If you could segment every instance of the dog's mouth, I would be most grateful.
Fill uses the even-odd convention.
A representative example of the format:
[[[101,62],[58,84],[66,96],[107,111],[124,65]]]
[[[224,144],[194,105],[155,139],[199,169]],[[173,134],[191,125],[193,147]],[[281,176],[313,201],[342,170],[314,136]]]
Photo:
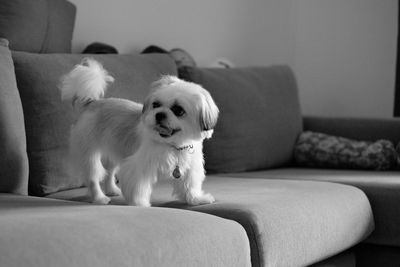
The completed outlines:
[[[161,124],[157,124],[154,128],[154,130],[156,130],[162,138],[165,138],[173,136],[176,133],[182,130],[180,129],[174,129]]]

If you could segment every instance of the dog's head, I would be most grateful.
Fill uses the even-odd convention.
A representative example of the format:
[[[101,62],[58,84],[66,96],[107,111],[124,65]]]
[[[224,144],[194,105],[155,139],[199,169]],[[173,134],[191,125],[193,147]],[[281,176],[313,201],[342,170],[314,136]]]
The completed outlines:
[[[217,122],[219,111],[209,92],[197,84],[184,81],[174,76],[165,76],[153,83],[150,93],[146,99],[143,108],[142,120],[147,130],[149,130],[152,138],[162,142],[179,144],[212,137],[213,129]]]

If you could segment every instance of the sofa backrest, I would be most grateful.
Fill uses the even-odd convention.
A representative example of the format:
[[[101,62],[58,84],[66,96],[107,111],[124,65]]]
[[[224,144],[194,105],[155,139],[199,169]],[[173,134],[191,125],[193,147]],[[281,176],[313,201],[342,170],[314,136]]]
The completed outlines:
[[[5,38],[9,40],[11,50],[23,51],[39,53],[71,53],[71,44],[74,25],[76,12],[76,7],[70,2],[63,0],[2,0],[0,3],[0,38]]]
[[[28,164],[24,116],[19,93],[17,87],[13,62],[10,50],[25,51],[36,53],[70,53],[73,30],[75,21],[76,9],[75,5],[65,0],[1,0],[0,5],[0,127],[0,147],[2,151],[2,156],[0,160],[0,192],[26,195],[28,191]]]
[[[13,58],[18,89],[21,99],[24,113],[29,163],[29,195],[42,196],[59,191],[80,187],[84,184],[83,177],[78,177],[71,175],[68,155],[70,127],[77,118],[70,101],[62,102],[58,87],[61,77],[66,74],[88,54],[42,54],[13,51]],[[110,54],[106,55],[90,55],[93,59],[99,60],[116,80],[108,88],[106,97],[117,97],[129,99],[142,103],[150,88],[150,84],[164,75],[176,75],[176,66],[172,58],[167,55],[154,54],[140,55],[121,55]]]
[[[296,79],[291,69],[287,66],[270,66],[266,67],[254,67],[227,69],[217,69],[185,68],[180,70],[181,78],[200,84],[210,92],[220,110],[220,117],[214,132],[214,137],[204,143],[206,169],[208,173],[237,172],[271,168],[288,165],[292,163],[294,145],[298,136],[302,130],[302,121]]]
[[[0,164],[0,193],[12,193],[26,195],[28,184],[28,162],[26,150],[26,142],[24,120],[21,102],[15,78],[13,62],[10,51],[8,47],[8,41],[5,39],[0,39],[0,147],[1,151]]]

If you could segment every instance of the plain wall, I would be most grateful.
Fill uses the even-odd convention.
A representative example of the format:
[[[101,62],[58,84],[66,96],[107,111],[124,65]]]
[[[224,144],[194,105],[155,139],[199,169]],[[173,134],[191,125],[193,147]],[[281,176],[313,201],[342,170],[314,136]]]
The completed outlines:
[[[295,49],[295,69],[300,89],[300,96],[304,114],[338,116],[375,117],[392,117],[393,111],[396,54],[397,32],[397,0],[300,0],[297,9],[297,23]]]
[[[293,68],[298,79],[303,114],[316,115],[366,117],[391,117],[393,110],[397,30],[397,0],[246,0],[208,0],[198,1],[176,0],[163,1],[149,0],[144,1],[130,0],[70,0],[77,5],[78,10],[73,41],[73,52],[80,52],[91,42],[100,41],[114,46],[122,53],[138,53],[149,45],[157,45],[168,50],[178,47],[187,50],[200,66],[208,66],[221,57],[229,58],[236,66],[287,64]]]
[[[168,50],[178,47],[184,49],[189,52],[200,66],[209,66],[217,59],[221,57],[227,58],[237,66],[260,65],[279,63],[293,63],[294,55],[294,17],[289,13],[293,12],[292,0],[206,0],[198,1],[176,0],[161,1],[157,0],[98,0],[94,1],[84,0],[71,0],[77,7],[77,18],[73,40],[73,52],[80,52],[91,42],[99,41],[112,45],[118,49],[120,53],[131,53],[140,52],[149,45],[156,45]]]

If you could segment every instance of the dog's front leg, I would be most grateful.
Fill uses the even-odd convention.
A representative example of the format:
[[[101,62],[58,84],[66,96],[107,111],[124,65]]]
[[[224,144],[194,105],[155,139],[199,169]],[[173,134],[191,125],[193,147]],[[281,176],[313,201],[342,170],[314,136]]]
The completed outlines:
[[[156,174],[152,172],[144,170],[140,164],[136,164],[135,160],[130,161],[126,161],[121,167],[118,173],[118,177],[120,181],[121,185],[121,190],[124,197],[128,205],[147,207],[151,207],[150,201],[152,190],[153,185],[157,179]]]
[[[111,199],[104,194],[100,186],[100,183],[96,180],[91,180],[93,181],[89,181],[88,189],[92,203],[97,204],[104,204],[104,205],[109,203]]]
[[[105,178],[104,183],[105,194],[109,196],[117,196],[121,195],[121,191],[119,187],[118,187],[116,183],[116,179],[115,174],[117,173],[118,169],[118,167],[111,167],[110,169],[109,167],[107,174]]]
[[[174,189],[173,193],[179,200],[184,201],[190,205],[195,205],[210,204],[216,201],[210,193],[205,193],[202,189],[202,185],[205,178],[204,170],[203,169],[195,171],[197,170],[188,170],[187,174],[182,177],[178,180],[174,180]]]
[[[135,183],[132,184],[132,188],[131,189],[129,194],[128,192],[127,201],[128,205],[132,205],[146,207],[150,207],[151,205],[150,201],[152,190],[153,183],[151,182],[152,178],[148,177],[142,177],[138,179],[137,179]]]

